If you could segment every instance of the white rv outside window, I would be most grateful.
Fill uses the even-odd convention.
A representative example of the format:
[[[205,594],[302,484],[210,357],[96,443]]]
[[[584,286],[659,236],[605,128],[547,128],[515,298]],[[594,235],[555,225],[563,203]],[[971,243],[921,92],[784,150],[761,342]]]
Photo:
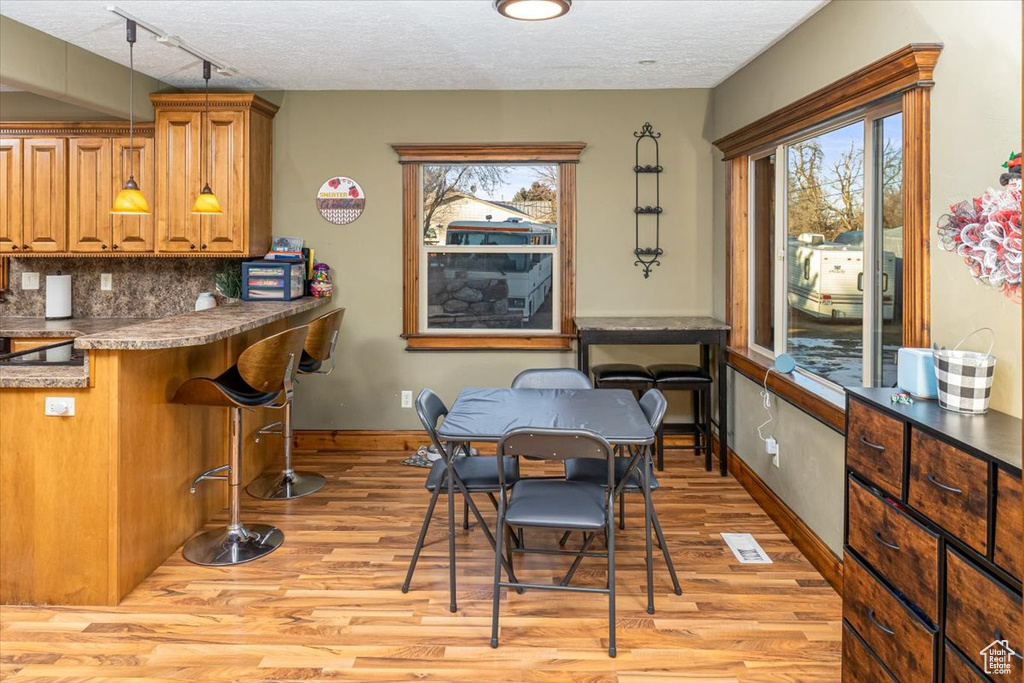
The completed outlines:
[[[424,164],[421,169],[422,240],[420,246],[419,311],[420,333],[475,334],[486,332],[534,334],[560,332],[560,236],[558,210],[559,177],[557,164]]]
[[[798,133],[750,157],[749,282],[751,345],[772,356],[787,352],[796,358],[800,371],[833,386],[891,386],[895,381],[895,354],[902,341],[902,114],[897,101]]]

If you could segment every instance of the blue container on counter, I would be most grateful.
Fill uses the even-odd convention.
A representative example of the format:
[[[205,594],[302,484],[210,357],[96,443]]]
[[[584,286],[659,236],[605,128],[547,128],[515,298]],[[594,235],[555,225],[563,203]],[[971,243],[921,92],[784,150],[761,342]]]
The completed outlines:
[[[260,260],[242,263],[242,299],[249,301],[286,301],[300,298],[304,295],[305,285],[305,261],[274,261]]]

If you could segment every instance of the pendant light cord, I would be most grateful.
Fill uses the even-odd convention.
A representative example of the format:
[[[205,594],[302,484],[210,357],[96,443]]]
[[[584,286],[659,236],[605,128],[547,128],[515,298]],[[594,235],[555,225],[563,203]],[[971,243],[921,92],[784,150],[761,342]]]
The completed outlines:
[[[203,63],[205,86],[205,106],[207,122],[207,132],[206,136],[210,144],[210,154],[207,160],[207,175],[204,187],[209,185],[209,181],[212,175],[213,166],[212,151],[212,123],[210,119],[209,94],[209,84],[211,73],[211,63],[205,59]]]
[[[127,26],[127,38],[130,48],[130,55],[129,59],[130,65],[129,84],[130,100],[129,104],[130,118],[130,126],[129,130],[130,136],[129,154],[130,172],[130,179],[134,180],[134,118],[133,114],[134,108],[134,63],[133,59],[134,45],[136,38],[136,29],[134,21],[128,19]]]

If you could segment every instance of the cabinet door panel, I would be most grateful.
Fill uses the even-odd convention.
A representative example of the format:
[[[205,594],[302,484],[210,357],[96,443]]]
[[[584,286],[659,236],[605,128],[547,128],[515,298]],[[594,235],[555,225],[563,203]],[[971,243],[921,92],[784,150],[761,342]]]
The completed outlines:
[[[199,112],[158,112],[156,119],[157,166],[158,170],[156,189],[156,212],[158,243],[158,252],[198,252],[200,243],[200,217],[190,212],[200,186],[199,137],[201,130]]]
[[[0,252],[20,251],[23,243],[22,222],[22,176],[23,172],[22,149],[22,140],[15,138],[0,139],[0,196],[3,200],[3,204],[0,208]]]
[[[106,253],[111,252],[111,238],[112,218],[110,211],[114,196],[111,189],[111,146],[109,138],[70,138],[69,143],[69,183],[68,204],[69,248],[73,252]]]
[[[58,138],[28,138],[24,142],[23,213],[23,249],[34,252],[58,252],[67,250],[67,218],[66,199],[67,191],[66,140]]]
[[[220,253],[231,252],[240,253],[245,248],[244,235],[247,228],[245,210],[245,170],[247,161],[245,147],[245,113],[237,111],[212,111],[209,115],[208,126],[203,132],[209,135],[206,151],[208,157],[202,159],[204,178],[209,177],[210,186],[221,203],[223,215],[202,216],[201,250]]]
[[[155,181],[154,174],[154,146],[152,138],[135,138],[133,148],[128,138],[117,138],[112,141],[113,174],[112,183],[115,195],[133,172],[138,185],[153,207]],[[113,215],[112,250],[122,252],[153,252],[155,243],[154,216],[150,215]]]

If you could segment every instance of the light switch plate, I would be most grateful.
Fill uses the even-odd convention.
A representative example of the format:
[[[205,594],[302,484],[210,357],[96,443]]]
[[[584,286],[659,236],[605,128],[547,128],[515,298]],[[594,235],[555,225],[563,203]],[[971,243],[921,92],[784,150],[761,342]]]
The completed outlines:
[[[22,290],[39,290],[40,286],[40,280],[39,273],[35,272],[22,272]]]
[[[100,277],[100,291],[112,291],[112,274],[108,273],[102,273]]]
[[[75,398],[71,397],[45,397],[45,409],[44,414],[47,416],[57,416],[66,417],[75,415]]]

